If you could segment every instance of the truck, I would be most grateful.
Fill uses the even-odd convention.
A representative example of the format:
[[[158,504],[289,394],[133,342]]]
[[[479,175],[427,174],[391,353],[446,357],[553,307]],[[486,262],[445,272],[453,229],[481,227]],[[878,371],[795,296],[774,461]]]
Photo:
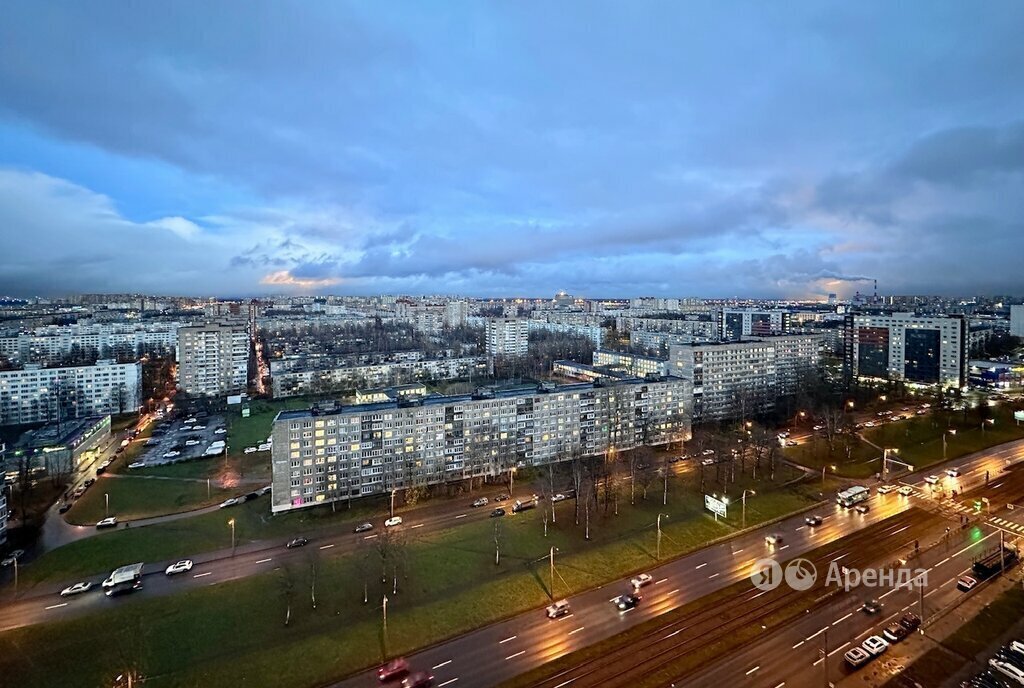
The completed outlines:
[[[537,505],[537,499],[535,498],[524,500],[516,500],[513,505],[512,512],[515,513],[519,513],[523,511],[535,508]]]
[[[140,563],[133,564],[120,567],[114,570],[102,584],[102,588],[109,589],[122,584],[129,583],[135,583],[142,580],[142,571],[144,564]]]
[[[1015,548],[1005,547],[1000,547],[974,561],[972,568],[977,577],[982,580],[998,574],[1002,571],[1004,567],[1009,567],[1016,563],[1019,554]]]

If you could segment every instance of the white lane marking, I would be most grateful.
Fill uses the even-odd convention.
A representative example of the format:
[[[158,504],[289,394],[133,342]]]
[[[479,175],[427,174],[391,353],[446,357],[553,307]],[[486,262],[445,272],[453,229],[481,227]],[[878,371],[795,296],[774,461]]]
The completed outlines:
[[[669,592],[668,594],[674,594],[679,592],[679,590],[678,588]]]
[[[832,622],[832,626],[838,625],[838,624],[854,615],[853,614],[852,612]]]
[[[757,665],[747,671],[745,675],[749,676],[750,675],[755,672],[760,668],[759,665]]]
[[[454,517],[455,519],[459,519],[464,518],[468,515],[464,513]]]
[[[774,687],[775,688],[782,688],[786,685],[785,680]]]
[[[808,526],[800,526],[794,529],[796,530],[797,531],[798,531],[807,527]]]
[[[50,610],[60,608],[67,606],[68,603],[64,602],[66,603],[62,603],[49,606],[45,607],[45,610]]]
[[[822,633],[826,630],[827,630],[828,626],[826,626],[821,629],[810,636],[808,636],[805,640],[809,641]]]
[[[657,585],[657,584],[661,584],[668,581],[667,577],[662,579],[658,580],[654,583]]]
[[[511,641],[516,639],[518,637],[517,635],[513,635],[513,636],[507,638],[499,642],[499,644],[503,644]]]
[[[941,566],[950,560],[950,557],[947,557],[941,561],[937,564],[935,565],[936,567]]]
[[[765,590],[756,594],[749,598],[747,599],[754,599],[770,592],[769,590]]]
[[[909,525],[901,528],[897,530],[890,534],[891,535],[895,535],[908,529]]]
[[[828,656],[832,656],[843,649],[851,644],[849,641],[831,651]]]
[[[935,593],[938,589],[936,588],[925,594],[924,597],[926,598],[931,595]]]
[[[412,524],[411,529],[413,529],[422,527],[425,525],[422,523],[419,524],[413,525]]]
[[[198,578],[210,575],[213,573],[211,572],[206,572],[204,573],[196,574],[195,573],[194,578]]]
[[[780,547],[779,550],[780,551],[784,550],[790,546],[791,545],[787,544]]]
[[[897,588],[894,588],[881,595],[880,595],[879,599],[883,599],[897,590]]]
[[[682,629],[677,629],[666,636],[662,639],[667,639],[673,637],[681,632]]]
[[[708,578],[711,579],[716,577],[720,575],[720,573],[716,572],[716,573],[709,575]]]
[[[695,567],[695,569],[699,569],[707,565],[707,562],[705,562]]]
[[[506,661],[517,657],[522,655],[526,653],[526,650],[522,650],[522,651],[506,657]]]
[[[372,539],[377,537],[377,534],[371,534],[373,535],[364,536],[364,538],[365,540]]]
[[[266,559],[262,559],[255,562],[257,564],[270,562],[273,559],[271,558],[264,558]]]
[[[832,562],[836,562],[843,558],[849,554],[849,552],[847,552],[831,560]]]
[[[557,688],[562,688],[576,680],[576,676],[568,680],[561,683],[554,687]]]
[[[319,550],[323,550],[327,549],[332,548],[336,545],[334,544],[329,544],[321,546],[320,546]]]
[[[742,548],[733,552],[733,555],[735,555],[739,554],[744,551]]]
[[[451,661],[453,660],[448,660],[443,662],[432,667],[432,670],[436,670],[445,666],[453,662]]]
[[[943,587],[948,584],[953,582],[954,579],[951,578],[938,586],[939,588]]]
[[[456,677],[442,683],[438,684],[438,688],[443,688],[443,687],[451,684],[459,680],[458,677]]]
[[[581,626],[568,633],[568,635],[572,635],[585,629]]]
[[[990,533],[990,534],[977,541],[966,546],[957,552],[952,555],[954,557],[958,556],[986,539],[993,536],[996,533]]]
[[[792,650],[793,648],[794,650],[806,642],[803,640],[799,641],[799,642],[792,646]]]

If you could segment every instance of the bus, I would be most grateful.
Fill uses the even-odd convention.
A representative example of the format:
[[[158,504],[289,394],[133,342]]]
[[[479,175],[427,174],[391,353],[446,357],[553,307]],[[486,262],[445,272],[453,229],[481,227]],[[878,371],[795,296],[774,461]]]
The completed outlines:
[[[845,490],[838,492],[836,500],[839,505],[845,508],[850,508],[859,503],[868,499],[870,492],[868,488],[861,486],[854,486]]]

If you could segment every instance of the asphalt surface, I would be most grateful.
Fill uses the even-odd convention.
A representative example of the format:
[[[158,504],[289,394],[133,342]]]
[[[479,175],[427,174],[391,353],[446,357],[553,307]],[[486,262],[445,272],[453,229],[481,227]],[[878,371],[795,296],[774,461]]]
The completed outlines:
[[[783,562],[909,509],[913,505],[933,506],[934,500],[921,489],[925,484],[920,476],[907,482],[916,486],[914,495],[906,498],[895,493],[872,496],[867,502],[870,512],[862,514],[830,504],[816,512],[825,519],[816,529],[806,526],[802,514],[752,531],[650,570],[655,582],[646,588],[641,606],[621,614],[609,600],[629,590],[627,579],[569,598],[572,614],[550,621],[540,609],[485,627],[409,656],[413,670],[428,670],[435,676],[435,686],[493,686],[561,656],[607,638],[750,576],[755,561],[768,556]],[[984,485],[986,469],[996,479],[1008,464],[1024,460],[1024,440],[928,469],[927,474],[939,472],[952,465],[959,466],[963,474],[954,480],[958,493]],[[372,670],[332,685],[338,688],[378,685]],[[963,554],[942,564],[941,577],[954,568],[959,572]],[[750,674],[721,685],[749,685],[761,668]],[[774,548],[765,543],[766,534],[782,534],[783,544]],[[907,552],[914,544],[909,542],[896,546],[894,553]],[[684,685],[704,686],[716,683],[687,681]],[[903,597],[895,597],[886,604],[890,609]],[[755,659],[744,671],[760,664]],[[786,649],[791,654],[795,639]],[[769,677],[771,672],[766,668],[762,676]]]

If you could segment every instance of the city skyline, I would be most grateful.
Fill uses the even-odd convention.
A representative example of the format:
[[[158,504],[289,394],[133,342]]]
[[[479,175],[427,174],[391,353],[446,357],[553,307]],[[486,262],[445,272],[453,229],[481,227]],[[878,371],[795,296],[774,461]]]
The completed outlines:
[[[6,249],[0,261],[0,294],[50,296],[73,292],[135,292],[253,296],[278,293],[462,293],[483,297],[519,293],[722,297],[809,298],[869,292],[874,278],[885,293],[1023,293],[1024,279],[1015,267],[1024,248],[1021,205],[1024,170],[1024,94],[1015,84],[1024,56],[1014,32],[1024,9],[1009,2],[986,14],[948,2],[928,8],[799,4],[783,15],[753,4],[734,16],[716,7],[515,6],[482,8],[306,4],[300,14],[257,3],[244,14],[204,5],[137,8],[15,3],[0,34],[6,68],[0,69],[0,216]]]

